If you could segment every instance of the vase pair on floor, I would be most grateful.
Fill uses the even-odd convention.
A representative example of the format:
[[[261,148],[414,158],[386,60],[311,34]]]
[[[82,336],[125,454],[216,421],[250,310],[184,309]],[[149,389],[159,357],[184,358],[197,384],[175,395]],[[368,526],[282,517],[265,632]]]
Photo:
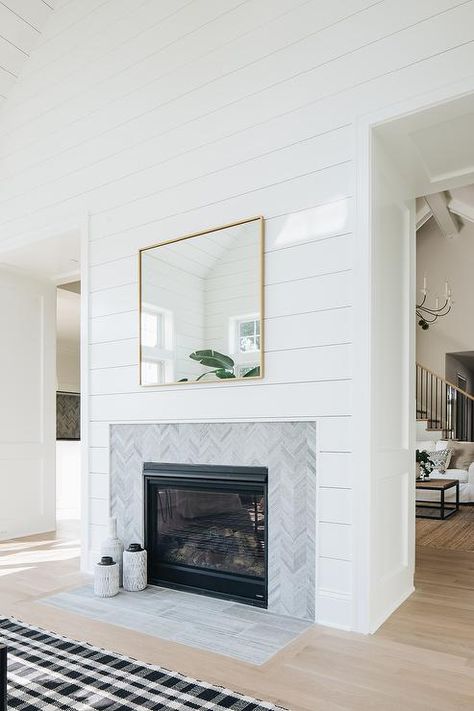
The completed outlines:
[[[132,543],[124,552],[124,547],[117,535],[117,523],[115,518],[111,518],[109,522],[109,536],[103,543],[101,549],[102,559],[95,565],[94,586],[94,594],[99,597],[114,597],[122,585],[125,591],[136,592],[143,590],[147,584],[147,554],[140,544]]]

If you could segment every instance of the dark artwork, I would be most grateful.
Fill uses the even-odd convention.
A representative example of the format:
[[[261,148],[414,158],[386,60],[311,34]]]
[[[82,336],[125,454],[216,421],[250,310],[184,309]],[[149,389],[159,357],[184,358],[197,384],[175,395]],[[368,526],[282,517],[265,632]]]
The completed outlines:
[[[57,392],[56,403],[56,440],[80,440],[80,394],[72,393]]]

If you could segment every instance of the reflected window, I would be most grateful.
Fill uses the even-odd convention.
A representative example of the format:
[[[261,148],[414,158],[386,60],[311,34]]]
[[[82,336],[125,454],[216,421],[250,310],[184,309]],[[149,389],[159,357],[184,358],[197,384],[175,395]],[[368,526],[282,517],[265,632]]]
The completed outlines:
[[[256,318],[249,320],[242,320],[238,322],[238,335],[239,349],[241,353],[245,353],[253,351],[260,351],[260,320]]]
[[[163,361],[152,361],[142,360],[142,378],[143,382],[159,383],[163,382]]]
[[[141,319],[141,327],[142,345],[146,347],[151,347],[162,346],[163,342],[163,314],[156,311],[155,312],[147,311],[143,311]]]
[[[161,384],[173,379],[175,366],[174,361],[173,330],[173,319],[171,311],[160,309],[152,305],[147,304],[142,308],[141,319],[141,383]]]
[[[229,348],[236,367],[236,377],[242,377],[255,368],[260,365],[261,333],[260,320],[256,314],[231,317],[229,330],[230,332],[230,341]]]

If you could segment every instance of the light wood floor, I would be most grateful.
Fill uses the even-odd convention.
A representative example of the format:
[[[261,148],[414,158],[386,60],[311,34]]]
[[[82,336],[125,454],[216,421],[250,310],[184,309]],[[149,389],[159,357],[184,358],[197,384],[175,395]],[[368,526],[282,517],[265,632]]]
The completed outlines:
[[[255,667],[221,656],[203,652],[38,604],[34,600],[53,592],[77,586],[86,580],[78,571],[78,541],[74,539],[74,528],[66,528],[59,534],[34,537],[0,545],[0,614],[13,615],[23,620],[80,640],[86,641],[156,664],[276,702],[295,711],[392,711],[461,710],[474,708],[474,553],[418,548],[416,592],[374,636],[363,636],[315,626],[262,667]]]

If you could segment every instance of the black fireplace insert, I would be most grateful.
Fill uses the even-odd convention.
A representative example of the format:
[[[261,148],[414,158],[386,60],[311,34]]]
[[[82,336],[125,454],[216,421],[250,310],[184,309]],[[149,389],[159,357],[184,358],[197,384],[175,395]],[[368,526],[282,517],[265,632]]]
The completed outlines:
[[[148,551],[148,583],[232,599],[267,608],[267,492],[268,471],[265,467],[243,467],[176,464],[144,463],[145,498],[145,545]]]

